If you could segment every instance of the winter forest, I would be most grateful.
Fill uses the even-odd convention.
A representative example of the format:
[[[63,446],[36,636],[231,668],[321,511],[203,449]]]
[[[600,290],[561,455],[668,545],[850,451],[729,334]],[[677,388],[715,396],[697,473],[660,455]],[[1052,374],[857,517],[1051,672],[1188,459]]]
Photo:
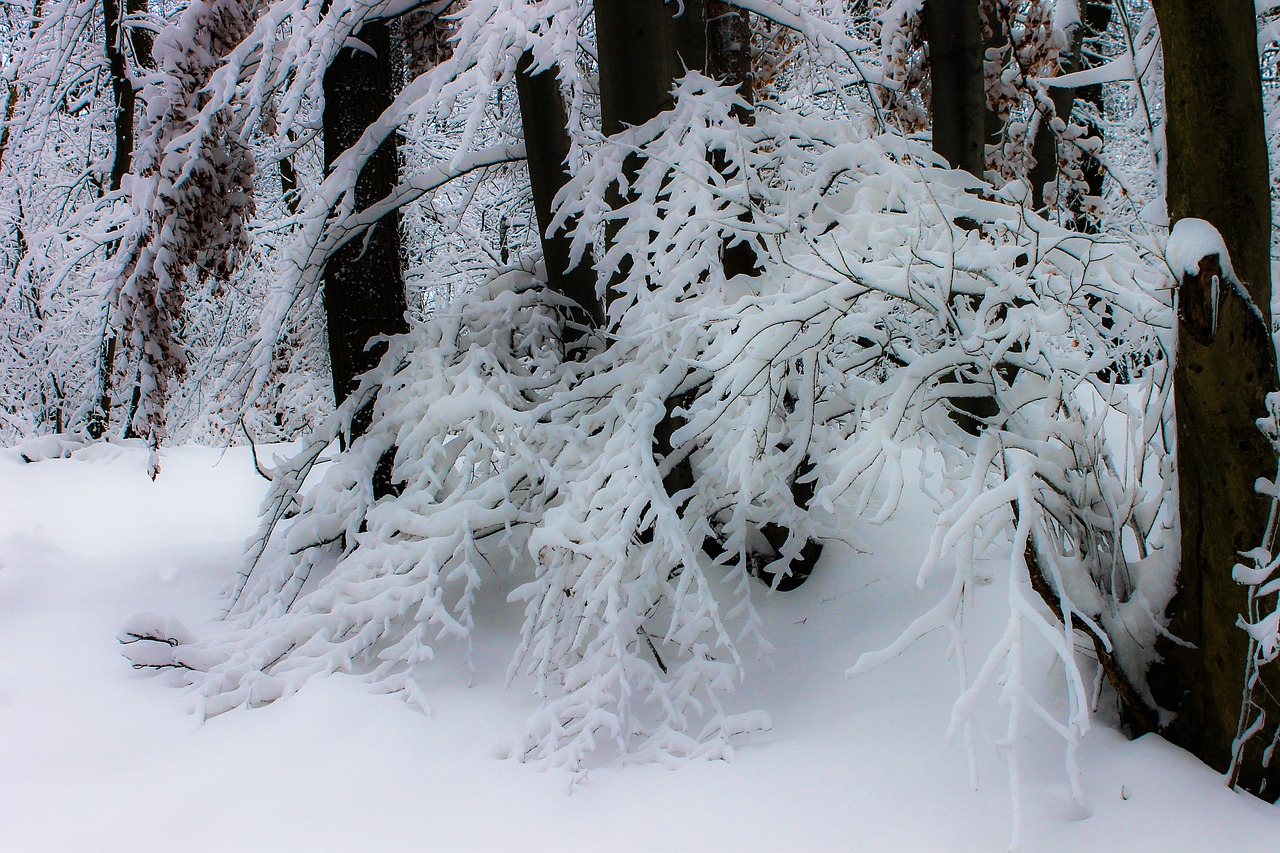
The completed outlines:
[[[1210,850],[1176,823],[1217,809],[1247,837],[1275,841],[1280,793],[1280,382],[1271,284],[1280,253],[1280,0],[2,0],[0,33],[0,602],[8,664],[0,670],[0,721],[46,739],[4,764],[47,769],[73,719],[24,697],[99,691],[100,740],[142,739],[140,721],[186,745],[226,738],[162,772],[193,775],[220,750],[249,751],[280,715],[341,715],[297,724],[329,745],[385,725],[387,749],[443,760],[416,739],[465,737],[448,708],[471,701],[477,732],[434,774],[517,800],[555,788],[536,809],[565,823],[533,849],[1109,849]],[[874,753],[877,736],[911,746],[885,765],[878,785],[942,789],[938,835],[899,801],[879,818],[822,812],[823,835],[791,847],[778,827],[745,838],[593,835],[590,798],[617,796],[637,810],[725,785],[739,801],[792,808],[770,779],[795,779],[857,801],[859,782],[823,767]],[[176,849],[173,835],[112,835],[106,807],[84,826],[96,849]],[[41,822],[38,784],[15,799],[36,816],[16,849],[91,849]],[[288,835],[206,849],[357,849],[334,835],[306,842]],[[497,849],[522,831],[487,827],[441,849]],[[242,796],[265,797],[286,770],[264,761]],[[130,779],[150,771],[101,753],[97,761]],[[816,736],[839,719],[859,734]]]

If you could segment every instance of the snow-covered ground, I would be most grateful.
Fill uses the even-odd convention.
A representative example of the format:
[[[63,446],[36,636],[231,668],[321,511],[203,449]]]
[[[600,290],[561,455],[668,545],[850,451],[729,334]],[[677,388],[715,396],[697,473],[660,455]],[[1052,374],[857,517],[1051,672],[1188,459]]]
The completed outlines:
[[[892,663],[851,681],[843,674],[862,652],[883,647],[935,599],[938,590],[916,590],[914,576],[931,523],[919,499],[884,527],[857,530],[866,552],[832,544],[810,583],[793,593],[762,596],[760,609],[779,652],[752,667],[740,700],[772,716],[772,731],[739,740],[735,762],[688,763],[674,771],[653,765],[599,767],[574,786],[569,776],[491,757],[535,706],[529,691],[504,685],[522,614],[493,583],[479,612],[476,676],[472,681],[445,656],[429,666],[423,680],[434,711],[429,717],[347,675],[319,679],[291,698],[259,710],[231,712],[200,724],[184,692],[131,668],[116,640],[124,623],[141,611],[176,618],[193,629],[219,616],[219,594],[235,570],[264,488],[244,450],[175,449],[164,453],[160,479],[149,481],[142,450],[97,446],[71,459],[24,464],[10,451],[0,455],[0,851],[505,851],[993,851],[1008,848],[1012,817],[1004,758],[991,744],[1005,728],[992,698],[989,734],[976,734],[979,788],[971,788],[968,754],[944,738],[958,681],[943,636],[929,637]],[[1101,722],[1088,733],[1080,753],[1087,804],[1073,803],[1063,770],[1062,741],[1045,727],[1028,725],[1021,744],[1023,821],[1021,849],[1035,852],[1273,850],[1280,833],[1280,809],[1226,790],[1219,776],[1156,737],[1131,742]],[[1056,682],[1047,653],[1038,672],[1048,692]],[[982,597],[969,623],[981,622]]]

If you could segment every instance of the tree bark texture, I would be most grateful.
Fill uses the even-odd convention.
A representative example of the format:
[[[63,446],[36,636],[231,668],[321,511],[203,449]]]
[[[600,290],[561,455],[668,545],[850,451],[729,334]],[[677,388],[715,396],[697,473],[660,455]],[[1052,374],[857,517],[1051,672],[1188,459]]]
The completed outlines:
[[[121,189],[123,177],[130,169],[134,145],[135,124],[134,113],[136,100],[133,85],[129,76],[122,22],[124,10],[119,0],[103,0],[103,25],[105,54],[108,62],[114,112],[113,118],[115,145],[109,183],[110,192]]]
[[[982,178],[985,170],[986,99],[983,75],[983,44],[977,0],[926,0],[922,9],[928,44],[932,93],[931,106],[933,133],[933,149],[953,167]]]
[[[568,121],[555,67],[533,73],[533,56],[526,52],[519,61],[516,80],[524,131],[530,182],[549,286],[554,291],[572,301],[580,310],[571,313],[561,337],[568,350],[582,337],[585,330],[601,327],[604,322],[604,308],[596,291],[596,276],[588,263],[581,263],[570,270],[570,239],[564,231],[550,232],[553,199],[570,179],[568,164],[571,144],[567,126]]]
[[[1220,772],[1228,770],[1245,687],[1248,637],[1235,623],[1246,610],[1246,590],[1230,576],[1240,554],[1259,545],[1268,518],[1268,502],[1253,491],[1256,478],[1273,476],[1276,456],[1254,422],[1264,414],[1263,395],[1277,389],[1276,362],[1268,327],[1221,274],[1219,287],[1212,287],[1219,260],[1212,255],[1180,283],[1175,400],[1182,555],[1177,593],[1171,605],[1170,632],[1195,646],[1168,645],[1150,680],[1158,702],[1177,715],[1163,733]],[[1167,0],[1155,4],[1165,56],[1169,220],[1191,217],[1207,220],[1221,232],[1237,276],[1265,318],[1270,309],[1270,198],[1254,7],[1252,0],[1220,0],[1214,3]],[[1245,788],[1273,799],[1280,793],[1280,760],[1263,769],[1261,750],[1271,742],[1280,718],[1280,680],[1264,670],[1265,681],[1254,694],[1267,714],[1267,726],[1251,740],[1242,760],[1239,782]],[[1211,291],[1217,291],[1216,328],[1202,320]]]
[[[407,302],[401,267],[398,214],[388,214],[368,234],[347,243],[325,262],[324,295],[335,400],[339,405],[356,389],[356,376],[375,367],[387,348],[383,345],[368,347],[370,339],[407,332]],[[325,166],[328,171],[338,157],[356,143],[367,128],[382,114],[394,98],[393,71],[389,30],[385,21],[366,23],[354,36],[374,53],[350,47],[342,48],[323,76],[324,97],[323,124]],[[398,181],[398,160],[394,135],[388,137],[362,169],[356,184],[355,203],[357,210],[366,208],[393,191]],[[359,434],[367,424],[353,424],[353,432]]]
[[[675,4],[668,4],[667,10],[672,19],[672,24],[675,28],[674,45],[676,52],[676,78],[691,70],[704,71],[712,76],[708,70],[709,48],[706,23],[707,17],[706,5],[716,0],[683,0],[683,12],[677,11]]]
[[[671,88],[673,81],[683,73],[677,48],[677,29],[673,24],[674,6],[659,0],[597,0],[594,11],[598,54],[602,126],[605,136],[614,135],[629,125],[642,124],[672,106]]]
[[[153,53],[154,36],[153,31],[131,23],[128,28],[128,39],[136,67],[149,69],[154,68]],[[134,18],[147,15],[149,8],[149,0],[126,0],[125,7],[129,17]]]

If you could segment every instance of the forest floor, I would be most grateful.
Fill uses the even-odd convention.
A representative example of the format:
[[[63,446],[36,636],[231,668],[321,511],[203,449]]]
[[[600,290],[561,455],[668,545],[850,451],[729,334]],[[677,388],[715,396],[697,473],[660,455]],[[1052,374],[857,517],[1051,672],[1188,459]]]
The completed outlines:
[[[141,449],[99,446],[70,458],[25,464],[11,451],[0,452],[0,846],[5,851],[871,851],[995,851],[1009,848],[1013,811],[1005,755],[991,744],[1004,735],[1005,715],[992,694],[974,740],[978,788],[972,788],[968,753],[945,737],[959,678],[940,631],[885,666],[851,680],[844,674],[862,652],[882,648],[942,594],[937,583],[918,590],[914,578],[931,526],[929,505],[916,493],[887,525],[857,529],[860,549],[831,544],[811,581],[793,593],[760,595],[759,608],[777,653],[752,665],[735,702],[770,713],[773,730],[739,740],[734,761],[597,767],[575,786],[570,776],[492,757],[536,705],[523,684],[505,685],[522,613],[497,582],[482,603],[473,678],[446,655],[427,667],[422,681],[433,707],[429,717],[347,675],[317,679],[295,696],[262,709],[234,711],[200,723],[185,692],[131,668],[116,640],[124,624],[140,611],[176,618],[195,631],[219,616],[220,594],[236,569],[264,488],[244,449],[175,448],[163,454],[160,479],[149,481]],[[1274,849],[1280,834],[1280,809],[1225,789],[1222,778],[1155,736],[1133,741],[1097,720],[1079,750],[1085,802],[1074,803],[1065,774],[1062,739],[1036,720],[1017,739],[1022,810],[1020,850],[1080,853]],[[1061,677],[1046,654],[1029,672],[1051,703]],[[977,600],[968,624],[981,626],[985,600],[1001,595],[995,581]],[[976,649],[995,636],[998,625],[971,634]]]

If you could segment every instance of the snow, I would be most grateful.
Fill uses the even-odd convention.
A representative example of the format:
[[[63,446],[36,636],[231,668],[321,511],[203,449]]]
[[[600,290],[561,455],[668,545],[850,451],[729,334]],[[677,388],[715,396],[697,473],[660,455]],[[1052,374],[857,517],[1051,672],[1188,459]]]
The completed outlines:
[[[0,848],[14,851],[441,850],[761,850],[991,851],[1007,847],[1010,831],[1009,793],[1001,755],[989,743],[1004,734],[1003,718],[993,710],[975,729],[978,789],[970,789],[967,753],[944,739],[957,682],[943,632],[935,632],[880,668],[851,680],[842,674],[862,653],[890,645],[907,622],[939,598],[946,577],[917,590],[914,579],[934,523],[909,469],[900,511],[881,527],[858,527],[861,552],[833,542],[810,582],[793,593],[760,596],[757,605],[776,655],[751,665],[735,702],[770,713],[772,730],[736,739],[735,762],[685,762],[673,773],[658,765],[598,766],[574,785],[572,775],[495,758],[536,705],[524,685],[503,686],[522,618],[496,582],[483,590],[474,635],[474,676],[448,647],[425,672],[433,703],[429,717],[347,675],[312,679],[293,697],[256,710],[237,710],[200,723],[186,692],[131,669],[116,641],[121,628],[139,612],[156,613],[198,630],[219,617],[220,592],[230,585],[264,490],[246,449],[175,448],[163,452],[161,477],[148,480],[146,448],[98,445],[66,458],[23,464],[13,452],[0,453],[0,700]],[[1022,728],[1023,851],[1269,849],[1280,830],[1280,810],[1225,788],[1220,776],[1156,737],[1129,742],[1103,720],[1090,728],[1079,749],[1085,804],[1075,804],[1062,769],[1060,737],[1045,727]],[[971,604],[969,642],[979,647],[999,637],[1003,574],[996,569]],[[1066,701],[1060,674],[1050,670],[1051,652],[1040,650],[1023,675]]]
[[[1228,279],[1236,279],[1223,237],[1212,224],[1204,220],[1184,217],[1176,222],[1171,232],[1166,250],[1166,258],[1173,274],[1178,278],[1198,275],[1200,261],[1207,256],[1217,255]]]

